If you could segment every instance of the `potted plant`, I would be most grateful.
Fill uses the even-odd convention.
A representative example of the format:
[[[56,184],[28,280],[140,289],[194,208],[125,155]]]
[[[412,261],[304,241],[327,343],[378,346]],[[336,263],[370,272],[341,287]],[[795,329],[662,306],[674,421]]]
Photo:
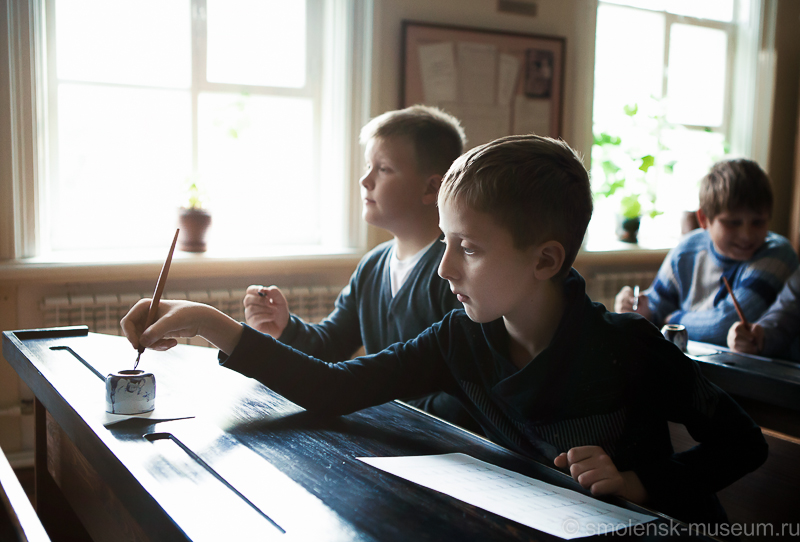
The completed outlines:
[[[643,215],[652,218],[662,213],[656,207],[655,183],[651,181],[649,171],[656,165],[655,150],[647,147],[648,143],[660,145],[657,138],[631,138],[627,141],[620,137],[606,132],[594,133],[594,142],[592,150],[593,176],[595,180],[594,197],[612,198],[616,200],[616,235],[620,241],[632,243],[638,242],[638,231]],[[639,112],[639,107],[635,104],[631,106],[625,106],[624,111],[634,125],[636,116]],[[661,166],[667,173],[671,172],[674,163]],[[662,119],[655,117],[649,120],[655,121],[656,130]]]
[[[178,242],[178,248],[183,251],[190,252],[205,252],[207,247],[205,239],[206,233],[211,223],[211,214],[202,205],[201,192],[196,181],[191,183],[188,189],[188,201],[186,206],[180,208],[179,213],[179,224],[180,232]]]

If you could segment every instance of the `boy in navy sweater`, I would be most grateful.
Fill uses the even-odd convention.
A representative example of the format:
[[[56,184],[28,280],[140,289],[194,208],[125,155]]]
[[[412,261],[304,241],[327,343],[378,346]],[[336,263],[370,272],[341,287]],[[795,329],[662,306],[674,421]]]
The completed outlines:
[[[387,112],[373,119],[362,128],[360,140],[365,147],[366,170],[359,181],[363,203],[362,214],[366,223],[385,229],[394,235],[394,239],[378,246],[365,255],[336,301],[334,311],[319,324],[310,324],[291,314],[285,297],[277,286],[250,285],[243,301],[246,324],[298,350],[321,360],[332,362],[349,359],[363,344],[366,354],[374,354],[395,343],[412,339],[461,304],[436,272],[445,247],[437,241],[441,235],[438,224],[437,195],[442,178],[454,160],[462,153],[466,138],[458,120],[436,108],[416,105],[405,109]],[[481,430],[456,400],[441,392],[416,398],[405,398],[406,402],[449,421],[475,431]]]
[[[506,137],[471,150],[452,164],[439,191],[440,224],[447,245],[438,271],[464,305],[411,341],[395,344],[375,355],[332,364],[301,354],[205,305],[182,301],[161,301],[157,322],[143,330],[150,301],[142,299],[121,322],[131,345],[163,349],[175,346],[177,336],[200,334],[229,355],[224,365],[259,381],[308,410],[342,415],[395,398],[443,390],[458,398],[492,440],[508,448],[568,470],[577,481],[596,495],[612,494],[653,507],[686,521],[724,521],[724,514],[714,493],[764,463],[767,447],[760,430],[730,397],[703,377],[695,364],[639,315],[610,313],[585,295],[585,282],[572,267],[593,209],[588,174],[574,152],[563,142],[531,135]],[[682,422],[699,445],[685,453],[673,453],[667,421]]]

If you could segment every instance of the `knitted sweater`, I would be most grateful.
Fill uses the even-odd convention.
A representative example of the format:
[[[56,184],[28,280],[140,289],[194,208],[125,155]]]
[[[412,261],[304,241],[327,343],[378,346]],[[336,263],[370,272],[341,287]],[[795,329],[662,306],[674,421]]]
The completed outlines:
[[[798,341],[800,334],[800,267],[790,277],[779,294],[775,302],[763,315],[757,322],[764,328],[764,348],[761,354],[771,357],[776,357],[800,361],[800,355]]]
[[[775,299],[789,275],[798,267],[798,258],[787,239],[770,231],[763,244],[748,261],[736,261],[719,254],[706,230],[700,229],[686,235],[666,257],[653,284],[646,290],[653,323],[660,327],[668,318],[669,323],[685,325],[691,340],[725,345],[728,330],[739,318],[722,280],[723,275],[727,278],[748,321],[756,321]]]
[[[377,354],[331,365],[301,354],[247,327],[225,366],[258,380],[306,409],[338,416],[397,398],[443,390],[459,399],[492,441],[552,465],[553,457],[576,446],[595,445],[603,447],[620,471],[633,470],[639,475],[657,509],[687,521],[719,521],[720,508],[714,493],[760,465],[766,459],[766,444],[759,429],[729,396],[704,378],[695,363],[662,337],[656,328],[636,314],[612,314],[586,297],[584,280],[573,270],[564,285],[566,300],[564,316],[550,345],[520,371],[510,361],[508,336],[502,318],[486,324],[473,323],[463,310],[454,311],[415,339],[389,347]],[[684,424],[699,446],[679,454],[673,454],[667,420]]]

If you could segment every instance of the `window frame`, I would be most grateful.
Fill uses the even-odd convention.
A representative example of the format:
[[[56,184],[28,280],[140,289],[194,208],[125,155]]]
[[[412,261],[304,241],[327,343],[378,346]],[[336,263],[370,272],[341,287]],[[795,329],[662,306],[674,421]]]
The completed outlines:
[[[314,120],[317,135],[314,142],[315,169],[318,175],[327,164],[338,168],[326,175],[335,178],[330,182],[345,193],[339,195],[345,207],[336,214],[341,223],[341,251],[324,247],[318,252],[323,258],[333,254],[349,254],[366,249],[366,228],[360,219],[360,201],[356,183],[349,182],[360,167],[362,158],[358,137],[359,127],[369,119],[370,48],[373,4],[371,0],[307,0],[307,22],[314,29],[306,34],[308,56],[305,87],[296,89],[205,82],[205,67],[198,71],[196,64],[205,64],[205,51],[197,55],[198,41],[192,31],[192,98],[193,168],[197,168],[197,105],[199,93],[209,91],[247,91],[253,94],[309,96],[315,99]],[[3,181],[0,190],[1,202],[0,259],[59,264],[60,258],[46,252],[47,246],[43,234],[47,231],[46,200],[47,196],[46,179],[50,168],[49,143],[44,140],[48,133],[56,134],[56,127],[48,114],[53,109],[57,94],[46,92],[49,80],[56,86],[55,62],[47,63],[53,41],[46,36],[55,29],[47,17],[56,0],[0,0],[2,29],[8,31],[8,50],[0,49],[3,61],[8,60],[9,70],[0,76],[0,83],[10,90],[8,111],[12,120],[10,127],[0,129],[0,141],[4,140],[0,156],[8,155],[7,167],[0,168]],[[191,0],[191,25],[200,24],[206,5],[205,0]],[[332,61],[338,62],[337,70],[319,67]],[[103,264],[101,255],[97,260],[86,259],[88,265]],[[335,141],[326,142],[325,134],[336,133]],[[311,250],[301,258],[314,257],[316,253]],[[74,262],[70,254],[64,260]],[[202,76],[201,85],[195,82]]]
[[[662,97],[667,97],[669,61],[670,33],[673,24],[685,24],[693,26],[723,30],[728,35],[726,64],[725,101],[722,125],[716,127],[669,122],[674,126],[684,127],[688,130],[721,133],[729,144],[729,155],[751,158],[765,167],[769,162],[769,153],[772,118],[772,103],[775,63],[775,34],[777,11],[777,2],[773,0],[734,1],[734,19],[730,22],[703,19],[609,1],[597,0],[597,9],[604,5],[620,8],[661,14],[664,18],[664,54],[661,84]],[[621,247],[624,243],[612,241],[613,233],[608,233],[609,239],[599,243],[594,242],[592,251],[620,250],[646,250],[661,249],[662,241],[656,241],[653,249],[635,245]],[[754,21],[748,25],[741,24],[746,20]],[[594,112],[591,126],[594,133]]]

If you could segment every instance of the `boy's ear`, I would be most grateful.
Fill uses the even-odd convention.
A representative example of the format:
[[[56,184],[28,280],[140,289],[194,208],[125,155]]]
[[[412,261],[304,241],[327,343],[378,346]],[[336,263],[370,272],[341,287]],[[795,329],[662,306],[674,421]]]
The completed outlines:
[[[702,209],[698,209],[696,213],[697,219],[699,224],[701,228],[706,229],[709,227],[711,222],[705,214]]]
[[[554,239],[543,243],[536,248],[537,258],[534,270],[535,277],[540,280],[548,280],[554,277],[560,272],[565,260],[565,250],[562,244]]]
[[[435,174],[428,177],[426,181],[425,190],[423,194],[423,204],[428,205],[436,205],[437,201],[438,193],[443,177],[443,175]]]

